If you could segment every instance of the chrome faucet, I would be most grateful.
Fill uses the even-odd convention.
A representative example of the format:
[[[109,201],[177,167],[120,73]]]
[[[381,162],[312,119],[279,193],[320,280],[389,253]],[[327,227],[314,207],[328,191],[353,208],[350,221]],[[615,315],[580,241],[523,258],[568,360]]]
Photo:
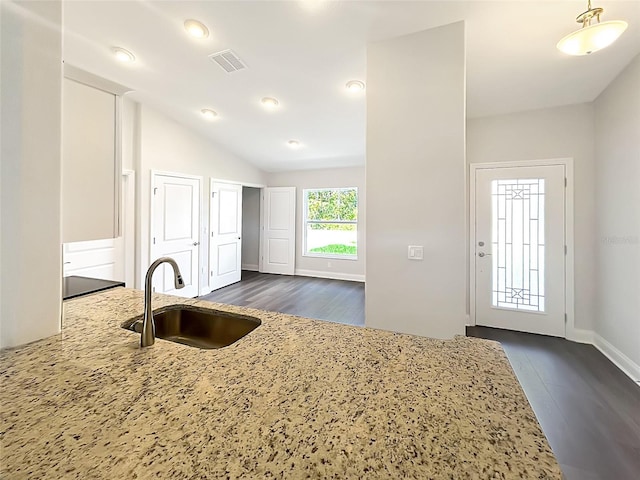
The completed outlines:
[[[176,261],[169,257],[161,257],[154,261],[150,266],[146,274],[145,281],[144,316],[141,338],[141,347],[145,347],[153,345],[155,341],[155,325],[153,317],[153,312],[151,304],[152,294],[152,276],[157,267],[163,263],[168,263],[172,266],[174,274],[174,284],[176,289],[184,288],[185,285]]]

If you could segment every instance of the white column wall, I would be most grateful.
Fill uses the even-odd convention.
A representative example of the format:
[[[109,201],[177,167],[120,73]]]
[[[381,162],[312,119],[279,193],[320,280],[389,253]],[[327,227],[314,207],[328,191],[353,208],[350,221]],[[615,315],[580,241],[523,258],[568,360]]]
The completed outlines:
[[[1,39],[1,85],[0,104],[2,129],[1,133],[0,210],[1,223],[0,244],[0,347],[12,347],[54,335],[60,331],[62,266],[61,253],[61,138],[62,42],[61,36],[62,6],[60,1],[20,2],[1,1],[0,5]]]
[[[369,45],[367,60],[367,141],[366,184],[367,191],[366,326],[445,339],[464,332],[466,287],[465,168],[465,30],[464,21],[453,24]],[[423,245],[424,261],[407,260],[408,245]]]

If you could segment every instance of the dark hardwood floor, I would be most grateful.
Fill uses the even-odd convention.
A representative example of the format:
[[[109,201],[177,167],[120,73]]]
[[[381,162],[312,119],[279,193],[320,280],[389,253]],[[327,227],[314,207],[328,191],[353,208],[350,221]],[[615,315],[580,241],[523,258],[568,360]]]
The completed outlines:
[[[359,326],[364,326],[364,284],[360,282],[333,280],[309,277],[265,274],[243,270],[241,282],[217,290],[200,298],[206,300],[278,312]]]
[[[592,346],[579,344],[556,338],[482,327],[468,327],[466,335],[500,341],[560,464],[567,480],[640,480],[640,388]],[[360,283],[304,277],[295,277],[244,272],[241,282],[200,297],[212,301],[282,312],[311,318],[364,326],[364,284]]]

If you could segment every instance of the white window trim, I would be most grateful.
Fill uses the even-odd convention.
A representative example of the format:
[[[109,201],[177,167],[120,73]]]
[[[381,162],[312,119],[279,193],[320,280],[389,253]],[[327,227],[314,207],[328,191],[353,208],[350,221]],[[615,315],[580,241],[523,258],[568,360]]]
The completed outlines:
[[[358,187],[327,187],[325,188],[310,188],[302,189],[302,202],[303,206],[302,211],[302,256],[304,257],[354,261],[358,261],[358,254],[354,255],[343,255],[316,253],[311,253],[307,252],[307,210],[307,192],[328,191],[332,191],[355,190],[358,197],[358,219],[360,214],[359,205],[359,200]],[[338,221],[311,221],[314,223],[351,224],[356,225],[356,233],[358,232],[359,220],[353,221]]]

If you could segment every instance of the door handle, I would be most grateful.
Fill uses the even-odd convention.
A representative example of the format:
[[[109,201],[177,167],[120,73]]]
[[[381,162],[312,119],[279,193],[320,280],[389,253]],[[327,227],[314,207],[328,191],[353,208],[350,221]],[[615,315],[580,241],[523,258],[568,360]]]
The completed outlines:
[[[242,240],[241,239],[240,235],[239,237],[237,237],[238,240]]]
[[[199,242],[193,242],[192,246],[193,245],[194,246],[198,246],[199,244]]]
[[[488,253],[480,252],[478,254],[479,257],[489,256],[492,254]]]

